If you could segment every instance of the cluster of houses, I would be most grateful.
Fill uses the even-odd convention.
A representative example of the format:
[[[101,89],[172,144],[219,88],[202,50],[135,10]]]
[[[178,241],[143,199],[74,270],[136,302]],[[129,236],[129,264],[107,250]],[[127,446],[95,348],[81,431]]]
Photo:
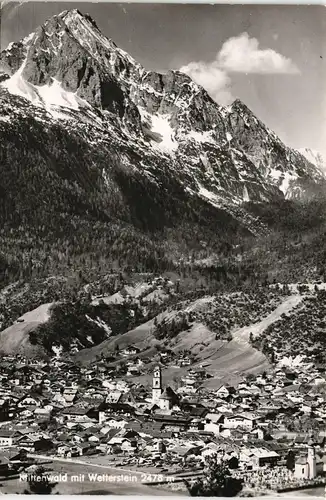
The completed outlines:
[[[303,364],[293,368],[275,367],[272,372],[246,378],[235,387],[225,385],[209,390],[199,385],[197,373],[189,367],[188,374],[177,387],[164,386],[161,366],[154,367],[151,388],[132,383],[132,379],[117,379],[111,375],[58,360],[51,364],[39,362],[18,362],[15,358],[5,357],[0,360],[0,464],[2,450],[26,450],[29,454],[66,457],[85,456],[90,460],[92,456],[101,457],[102,463],[132,467],[142,470],[153,466],[159,471],[200,470],[208,455],[217,455],[229,461],[230,467],[249,483],[254,483],[259,476],[261,484],[269,485],[304,484],[326,476],[326,424],[325,371]]]

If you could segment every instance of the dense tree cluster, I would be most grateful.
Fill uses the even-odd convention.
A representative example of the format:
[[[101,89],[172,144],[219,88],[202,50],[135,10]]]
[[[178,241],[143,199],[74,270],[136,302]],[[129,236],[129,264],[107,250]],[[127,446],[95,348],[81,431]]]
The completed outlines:
[[[232,330],[246,326],[259,321],[273,311],[282,300],[282,292],[266,287],[261,286],[251,290],[245,290],[238,292],[216,294],[211,308],[203,313],[196,314],[198,320],[203,321],[212,331],[216,333],[217,338],[222,338],[230,340]]]
[[[220,461],[216,454],[207,458],[204,469],[204,477],[193,482],[185,481],[190,496],[207,497],[229,497],[236,496],[242,491],[242,484],[241,480],[232,477],[228,461]]]
[[[29,333],[30,342],[34,345],[39,345],[44,349],[46,353],[53,354],[53,347],[58,347],[62,348],[63,352],[70,352],[73,346],[79,350],[85,348],[97,345],[107,339],[109,335],[118,335],[126,332],[144,320],[143,314],[137,306],[130,307],[128,304],[105,304],[93,305],[86,301],[77,300],[76,302],[68,302],[53,304],[49,321],[41,325],[35,330]]]
[[[47,494],[51,494],[53,490],[56,485],[56,483],[51,482],[47,473],[43,466],[38,466],[33,473],[27,476],[28,489],[24,490],[24,494],[33,494],[31,495],[39,494],[43,495]]]
[[[264,334],[253,341],[253,345],[261,350],[270,357],[272,361],[287,356],[306,355],[310,360],[325,363],[326,343],[326,291],[322,290],[315,294],[303,297],[302,301],[291,313],[283,315],[280,320],[270,325],[264,332]]]
[[[259,216],[270,229],[268,234],[254,239],[232,216],[185,192],[177,179],[178,173],[170,172],[164,159],[155,168],[156,181],[136,170],[126,169],[120,156],[132,153],[125,148],[118,152],[109,141],[93,146],[85,138],[81,129],[69,130],[57,124],[37,121],[25,114],[16,123],[13,117],[10,127],[0,127],[0,178],[0,286],[21,279],[28,281],[52,275],[67,275],[78,269],[88,276],[114,269],[119,270],[127,268],[153,272],[175,270],[187,276],[195,272],[204,274],[205,279],[238,285],[260,283],[266,280],[297,281],[305,276],[324,277],[326,226],[326,202],[322,199],[315,199],[309,202],[286,201],[275,204],[247,204],[246,208],[255,216]],[[134,153],[134,163],[141,162],[141,157]]]
[[[155,327],[154,331],[154,335],[157,340],[168,338],[173,338],[181,332],[186,330],[190,327],[188,315],[183,312],[178,314],[170,321],[164,318],[161,322],[154,322]]]
[[[325,197],[320,196],[306,201],[292,200],[286,200],[276,203],[248,204],[247,208],[255,215],[260,217],[270,228],[269,235],[246,242],[242,249],[245,256],[245,266],[252,257],[255,257],[257,266],[261,272],[265,269],[269,281],[284,283],[309,282],[317,280],[326,281],[326,204]]]
[[[109,141],[97,146],[90,145],[80,130],[68,130],[57,124],[44,124],[27,116],[21,116],[16,125],[14,118],[10,127],[0,128],[0,172],[1,176],[0,197],[0,286],[19,279],[29,280],[51,275],[68,274],[75,269],[81,269],[86,273],[106,271],[110,268],[121,269],[130,266],[142,271],[154,271],[174,269],[175,263],[181,260],[189,261],[190,256],[202,258],[207,252],[206,247],[218,255],[223,253],[223,248],[245,231],[231,216],[186,193],[163,162],[156,166],[157,178],[155,182],[138,171],[125,168],[119,155],[132,153],[127,151],[117,152]],[[141,158],[136,155],[133,161],[140,162]]]
[[[154,335],[156,339],[161,340],[167,338],[173,338],[183,331],[187,331],[194,322],[199,322],[205,324],[212,331],[216,334],[216,339],[231,340],[233,329],[244,327],[259,321],[273,311],[281,302],[285,295],[289,293],[289,289],[280,290],[262,286],[252,291],[246,289],[233,293],[219,292],[212,293],[213,298],[208,300],[202,308],[191,307],[198,298],[205,296],[199,289],[197,293],[189,293],[186,301],[184,296],[176,294],[167,302],[161,307],[171,311],[175,310],[180,311],[171,318],[168,315],[159,321],[155,318],[154,325]]]

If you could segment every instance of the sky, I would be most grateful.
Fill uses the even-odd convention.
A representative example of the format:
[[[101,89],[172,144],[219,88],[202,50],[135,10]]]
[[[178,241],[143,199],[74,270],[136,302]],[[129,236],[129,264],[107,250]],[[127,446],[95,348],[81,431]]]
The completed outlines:
[[[178,69],[187,73],[198,83],[202,85],[219,104],[227,104],[239,97],[267,125],[278,134],[285,143],[296,148],[309,148],[319,151],[326,157],[326,7],[315,5],[256,5],[120,3],[39,2],[8,3],[1,9],[1,48],[27,35],[48,18],[66,9],[77,8],[82,12],[90,14],[104,34],[111,38],[122,48],[128,52],[146,68],[163,72],[169,69]]]

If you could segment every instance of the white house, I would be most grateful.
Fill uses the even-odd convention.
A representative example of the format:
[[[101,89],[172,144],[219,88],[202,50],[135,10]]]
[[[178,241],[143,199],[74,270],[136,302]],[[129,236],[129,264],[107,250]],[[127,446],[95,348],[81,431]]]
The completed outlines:
[[[105,420],[105,428],[104,426],[101,430],[101,432],[104,432],[104,429],[108,429],[108,431],[111,429],[122,429],[126,426],[127,422],[127,421],[122,419],[120,420],[115,419],[111,417],[107,419],[104,418],[106,417],[102,417],[100,421],[100,423],[103,423]],[[105,412],[100,412],[100,414],[103,413]]]
[[[218,397],[225,398],[229,396],[229,391],[225,385],[222,385],[216,392],[216,394]]]
[[[13,431],[2,429],[4,430],[0,430],[0,448],[4,448],[11,447],[14,445],[14,433]]]
[[[40,401],[37,399],[30,396],[26,396],[22,398],[18,404],[18,407],[23,408],[21,407],[30,406],[40,406]]]
[[[225,416],[224,425],[224,426],[228,428],[232,428],[243,427],[251,430],[256,424],[258,419],[255,415],[248,413],[241,413],[239,414],[231,415],[229,416]]]
[[[218,435],[220,432],[221,424],[218,424],[211,422],[204,424],[204,431],[207,432],[212,432],[216,435]]]

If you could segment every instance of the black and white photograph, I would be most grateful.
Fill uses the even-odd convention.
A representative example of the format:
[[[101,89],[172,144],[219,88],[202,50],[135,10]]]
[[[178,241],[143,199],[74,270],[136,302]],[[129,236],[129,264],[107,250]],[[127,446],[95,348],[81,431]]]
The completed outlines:
[[[1,3],[0,46],[0,494],[119,495],[209,497],[258,497],[308,500],[325,497],[326,485],[326,6],[316,5],[70,2],[5,0]]]

